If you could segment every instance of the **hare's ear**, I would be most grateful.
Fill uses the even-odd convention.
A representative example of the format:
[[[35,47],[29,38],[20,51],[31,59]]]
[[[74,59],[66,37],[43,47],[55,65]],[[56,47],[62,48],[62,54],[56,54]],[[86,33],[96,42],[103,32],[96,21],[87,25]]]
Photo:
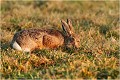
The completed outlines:
[[[71,34],[68,32],[70,31],[69,26],[64,20],[61,20],[63,31],[65,31],[67,35]]]
[[[72,25],[72,23],[70,19],[67,19],[67,23],[72,34],[73,32],[74,34],[74,29]]]

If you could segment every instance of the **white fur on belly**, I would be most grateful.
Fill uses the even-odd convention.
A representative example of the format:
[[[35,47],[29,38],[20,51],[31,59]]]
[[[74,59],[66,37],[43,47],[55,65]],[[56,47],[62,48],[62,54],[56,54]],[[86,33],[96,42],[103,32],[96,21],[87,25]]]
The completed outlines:
[[[22,49],[16,41],[14,42],[13,43],[12,47],[17,50],[20,50],[21,52]]]
[[[30,49],[28,48],[26,48],[22,51],[26,52],[30,52]]]

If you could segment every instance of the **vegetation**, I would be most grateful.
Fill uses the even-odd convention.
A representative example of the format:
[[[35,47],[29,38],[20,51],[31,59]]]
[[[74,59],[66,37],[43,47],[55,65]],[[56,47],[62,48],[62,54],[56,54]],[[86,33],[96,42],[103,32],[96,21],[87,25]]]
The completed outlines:
[[[1,79],[118,79],[120,78],[119,71],[119,64],[120,66],[119,59],[119,35],[120,37],[119,30],[119,2],[117,1],[62,1],[19,1],[15,0],[17,1],[1,1],[1,34],[0,38],[1,42],[1,61],[0,59],[1,68],[0,66]],[[31,53],[28,53],[20,52],[11,48],[10,48],[9,44],[12,39],[13,35],[17,32],[24,29],[35,28],[41,28],[45,27],[49,28],[60,29],[61,31],[61,24],[60,20],[62,19],[66,20],[67,18],[71,19],[76,32],[80,37],[80,48],[76,50],[72,49],[67,49],[63,50],[62,48],[55,50],[37,50]]]

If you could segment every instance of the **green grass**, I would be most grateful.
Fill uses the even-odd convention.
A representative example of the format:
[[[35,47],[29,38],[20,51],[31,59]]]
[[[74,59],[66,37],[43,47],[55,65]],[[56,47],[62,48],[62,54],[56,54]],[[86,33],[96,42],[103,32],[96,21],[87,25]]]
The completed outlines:
[[[118,1],[63,1],[56,1],[58,2],[52,1],[2,1],[1,4],[1,37],[0,35],[1,43],[1,61],[0,59],[1,68],[0,66],[1,79],[118,79],[120,78],[119,71],[119,36],[120,36],[119,31],[119,10]],[[11,40],[12,40],[13,35],[18,31],[25,29],[34,28],[41,28],[45,27],[49,28],[60,29],[61,31],[61,24],[60,20],[62,19],[66,20],[67,18],[71,19],[76,32],[80,37],[80,46],[78,50],[70,49],[62,49],[62,48],[55,50],[37,50],[31,53],[27,53],[16,51],[18,50],[11,49],[9,45]]]

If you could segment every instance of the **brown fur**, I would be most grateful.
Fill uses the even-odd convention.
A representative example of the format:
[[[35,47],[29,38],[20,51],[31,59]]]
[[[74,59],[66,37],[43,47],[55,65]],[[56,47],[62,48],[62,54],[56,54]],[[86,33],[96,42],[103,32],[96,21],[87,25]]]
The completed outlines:
[[[61,32],[57,30],[49,29],[44,29],[46,30],[40,29],[30,29],[28,30],[24,30],[19,32],[15,34],[13,40],[17,40],[15,41],[23,48],[21,49],[27,48],[31,48],[29,49],[34,50],[36,48],[42,49],[45,48],[55,48],[59,46],[62,46],[64,42],[64,38]]]
[[[75,33],[70,20],[67,20],[67,24],[64,20],[60,21],[62,22],[62,26],[64,33],[60,32],[62,31],[51,29],[33,29],[23,30],[15,34],[11,43],[11,45],[13,45],[15,41],[16,41],[18,45],[22,48],[23,51],[28,50],[29,52],[29,50],[31,51],[37,48],[39,49],[56,48],[60,46],[72,45],[73,46],[78,47],[79,45],[78,46],[78,41],[76,40],[79,40]]]

